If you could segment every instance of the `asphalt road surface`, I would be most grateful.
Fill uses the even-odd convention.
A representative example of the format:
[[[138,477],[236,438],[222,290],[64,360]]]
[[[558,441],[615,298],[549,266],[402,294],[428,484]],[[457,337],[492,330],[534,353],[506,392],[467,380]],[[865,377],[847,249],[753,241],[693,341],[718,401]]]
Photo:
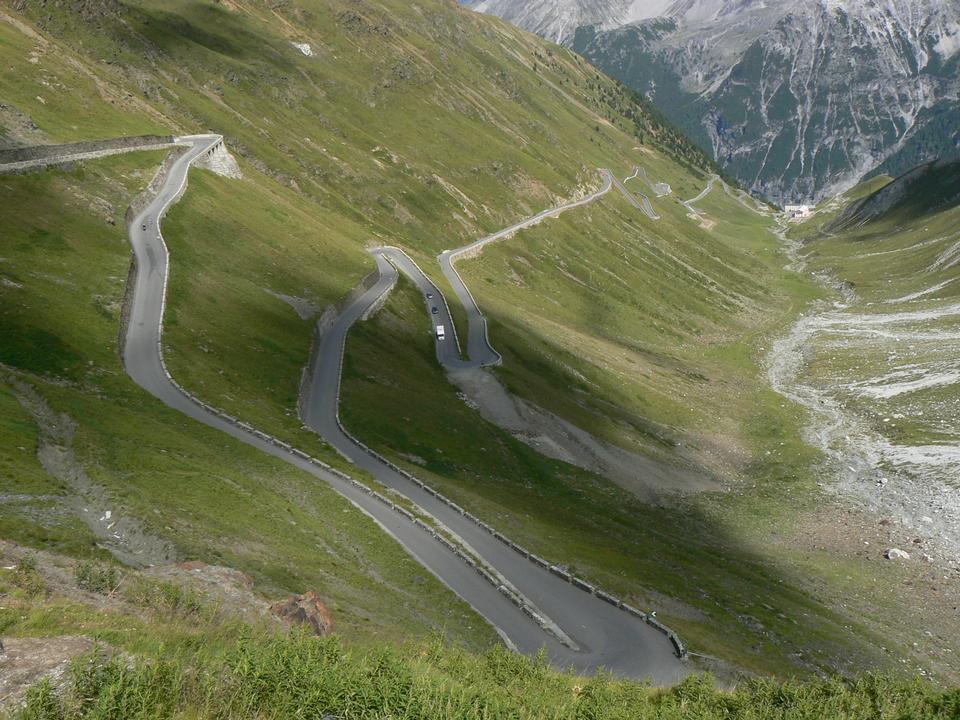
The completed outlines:
[[[711,175],[705,188],[695,197],[689,200],[681,202],[691,214],[699,216],[700,212],[695,207],[695,203],[696,203],[704,199],[712,190],[717,181],[723,182],[718,175]]]
[[[532,652],[545,644],[554,663],[587,672],[603,667],[623,676],[649,677],[658,684],[675,683],[690,671],[676,656],[668,639],[639,620],[547,571],[503,543],[392,468],[344,432],[338,421],[338,392],[343,351],[349,329],[396,283],[398,268],[413,281],[423,296],[428,326],[444,325],[447,338],[434,340],[439,363],[449,370],[496,364],[501,358],[489,341],[484,316],[454,267],[456,259],[560,212],[593,202],[610,190],[614,177],[605,170],[602,190],[583,199],[544,212],[466,246],[442,253],[437,260],[465,307],[468,314],[467,357],[461,357],[461,345],[444,295],[409,256],[396,247],[384,247],[373,249],[380,279],[339,316],[323,335],[314,357],[310,381],[303,404],[304,421],[353,463],[375,476],[383,484],[401,493],[443,523],[492,567],[562,632],[552,634],[543,630],[525,615],[519,616],[519,624],[501,624],[500,628],[522,652]],[[528,643],[527,630],[518,625],[534,626],[541,634]],[[560,643],[557,635],[569,639]]]
[[[640,197],[639,201],[624,185],[618,178],[612,175],[612,180],[617,188],[628,200],[634,207],[642,211],[652,220],[659,220],[660,216],[655,212],[648,196],[642,193],[637,193]],[[636,172],[639,173],[639,167]]]
[[[188,395],[167,375],[162,358],[162,323],[170,259],[159,228],[163,214],[185,189],[189,166],[223,140],[218,136],[204,135],[176,139],[190,149],[174,163],[159,194],[131,224],[129,232],[136,259],[137,271],[123,353],[126,369],[135,382],[171,408],[322,479],[377,522],[417,560],[487,619],[515,649],[528,654],[545,647],[554,664],[588,672],[604,667],[619,675],[650,679],[659,685],[677,682],[690,671],[675,655],[667,638],[634,617],[539,567],[366,451],[339,427],[337,412],[342,355],[348,329],[393,284],[397,271],[387,257],[420,277],[421,291],[435,295],[426,311],[432,325],[438,324],[429,309],[443,297],[410,260],[407,268],[399,251],[383,249],[375,255],[380,274],[378,282],[345,310],[324,336],[316,354],[304,418],[344,455],[386,485],[402,493],[449,528],[549,621],[546,630],[427,530],[398,513],[340,475],[319,466],[301,453],[278,445],[262,433],[230,422]],[[455,337],[437,343],[440,362],[459,360]],[[453,328],[445,303],[440,301],[444,319]]]

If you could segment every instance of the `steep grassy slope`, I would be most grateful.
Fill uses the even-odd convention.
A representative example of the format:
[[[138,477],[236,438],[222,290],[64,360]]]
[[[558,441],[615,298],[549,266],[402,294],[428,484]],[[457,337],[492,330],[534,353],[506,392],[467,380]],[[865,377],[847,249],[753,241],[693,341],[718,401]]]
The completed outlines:
[[[180,381],[225,408],[340,464],[293,416],[293,394],[307,353],[311,327],[270,291],[326,304],[343,294],[371,265],[362,245],[386,239],[432,250],[488,230],[596,180],[595,167],[636,142],[611,124],[669,139],[687,163],[699,156],[571,55],[438,2],[420,6],[309,3],[272,9],[264,4],[125,3],[92,1],[81,4],[5,5],[2,42],[5,143],[75,140],[134,133],[218,130],[240,157],[247,179],[237,182],[193,172],[191,191],[167,220],[173,260],[167,334],[169,362]],[[452,636],[482,643],[490,636],[474,619],[450,615],[457,602],[421,577],[429,591],[407,600],[363,589],[372,575],[397,589],[413,587],[410,559],[389,561],[390,572],[376,564],[397,551],[387,540],[365,540],[362,563],[333,536],[319,554],[305,527],[343,528],[342,506],[295,474],[173,416],[135,392],[121,372],[114,349],[127,257],[119,225],[124,204],[145,181],[157,155],[142,160],[106,160],[69,175],[53,173],[4,180],[4,303],[2,360],[36,385],[46,402],[78,423],[75,445],[79,459],[115,509],[140,520],[150,535],[175,544],[179,556],[222,557],[255,575],[268,593],[319,585],[345,617],[344,632],[362,635],[365,616],[380,635],[418,635],[426,625],[450,622]],[[51,518],[34,509],[8,514],[15,539],[91,552],[93,537],[75,521],[59,535]],[[369,537],[365,523],[351,513],[349,538]],[[6,447],[28,447],[33,428],[19,423],[24,440]],[[291,46],[291,41],[310,42],[312,57]],[[143,436],[155,437],[156,448],[143,448]]]
[[[250,159],[247,186],[225,182],[207,198],[192,193],[171,217],[185,248],[200,248],[197,238],[231,237],[252,248],[271,235],[278,254],[275,288],[259,277],[263,267],[251,257],[244,290],[239,258],[231,257],[231,268],[204,265],[207,298],[230,286],[248,316],[262,317],[272,345],[301,355],[274,370],[283,381],[265,383],[289,399],[293,366],[301,366],[306,350],[301,328],[264,289],[284,292],[284,282],[303,276],[302,254],[323,243],[322,276],[288,289],[323,305],[346,291],[372,263],[358,249],[369,242],[400,242],[429,254],[492,229],[596,180],[595,169],[637,142],[609,125],[612,121],[632,132],[639,128],[650,142],[663,136],[683,162],[704,160],[609,81],[600,78],[571,54],[440,1],[409,9],[405,3],[366,4],[312,2],[272,10],[257,2],[201,7],[188,3],[91,3],[72,13],[54,6],[26,10],[47,31],[72,44],[83,41],[83,57],[111,58],[94,66],[101,93],[121,106],[124,122],[101,122],[97,135],[130,131],[130,115],[144,117],[138,131],[158,130],[154,123],[162,112],[165,129],[213,128],[225,134],[229,145]],[[21,35],[11,42],[8,100],[21,111],[35,113],[35,87],[69,85],[74,81],[43,47]],[[263,392],[262,362],[243,353],[216,352],[238,367],[206,363],[193,335],[182,342],[175,324],[170,335],[174,365],[185,384],[200,386],[212,374],[244,378],[248,391]],[[63,112],[42,127],[57,139],[75,139],[89,130],[63,122],[74,113]],[[208,321],[217,311],[178,291],[170,304],[174,315],[183,307]],[[323,220],[306,223],[295,212],[308,202],[318,204]],[[289,216],[292,233],[270,225],[280,214]],[[290,45],[292,40],[311,43],[311,58]],[[205,215],[215,201],[223,224]],[[90,93],[77,98],[74,105],[91,104]],[[244,416],[251,411],[226,402],[230,409]],[[190,332],[202,334],[206,329],[190,324]],[[254,195],[261,196],[259,208],[249,203]],[[232,243],[219,251],[230,256]]]
[[[615,196],[587,214],[589,222],[570,216],[489,248],[479,260],[464,261],[462,269],[494,321],[490,334],[507,359],[499,373],[515,391],[577,419],[599,434],[606,428],[641,438],[653,447],[665,428],[639,424],[659,411],[676,422],[658,448],[665,454],[672,438],[692,444],[698,429],[717,444],[718,427],[743,444],[740,464],[726,456],[742,481],[730,494],[687,498],[678,508],[650,507],[611,484],[562,463],[545,460],[516,439],[479,420],[434,365],[430,337],[422,324],[419,300],[403,287],[376,322],[357,329],[348,346],[342,411],[348,425],[380,449],[549,558],[568,560],[582,573],[667,617],[698,649],[735,659],[740,665],[768,671],[783,663],[784,671],[799,658],[828,665],[884,663],[868,646],[890,645],[881,628],[883,611],[899,606],[888,598],[878,605],[870,591],[856,586],[864,569],[807,533],[812,519],[825,509],[809,466],[815,455],[796,432],[805,416],[760,383],[760,365],[770,333],[782,331],[781,316],[740,315],[760,336],[737,339],[728,325],[726,338],[671,344],[671,335],[684,333],[684,327],[660,322],[664,348],[655,377],[621,372],[603,404],[589,401],[603,398],[605,376],[596,370],[626,333],[603,337],[615,317],[623,324],[647,309],[647,303],[604,319],[608,295],[590,295],[571,277],[583,258],[602,258],[613,244],[627,266],[633,252],[645,252],[657,240],[640,229],[593,234],[630,208]],[[775,250],[773,236],[756,235],[756,245],[741,243],[749,251],[755,278],[776,276],[784,260]],[[567,320],[567,332],[554,334],[556,324],[527,322],[556,296],[552,312]],[[632,285],[657,284],[664,267],[636,263]],[[754,219],[738,215],[734,204],[713,231],[735,233]],[[538,274],[517,258],[551,254],[561,259]],[[665,396],[681,410],[658,408],[652,401]],[[687,285],[685,297],[673,300],[678,308],[697,297]],[[726,206],[730,199],[721,194],[701,206]],[[764,299],[765,308],[789,301],[790,295]],[[576,308],[600,308],[577,323]],[[568,232],[577,248],[558,252]],[[523,284],[538,283],[541,292],[523,294]],[[684,388],[693,400],[682,406],[676,400]],[[630,412],[631,388],[643,402]],[[684,247],[675,241],[667,247],[674,255]],[[590,396],[574,389],[583,386],[589,377]],[[524,373],[536,371],[536,380],[525,384]],[[873,629],[859,623],[869,613]],[[709,318],[703,310],[686,318]],[[626,273],[616,261],[605,266]],[[608,351],[597,359],[596,346]]]
[[[404,246],[433,274],[435,252],[464,243],[598,183],[597,166],[609,166],[622,178],[638,163],[684,198],[694,197],[708,181],[703,159],[616,86],[569,53],[448,2],[190,2],[89,0],[83,3],[7,4],[9,19],[1,25],[4,99],[54,141],[133,132],[220,131],[241,161],[243,181],[194,171],[190,190],[165,221],[173,262],[166,341],[171,370],[186,387],[244,419],[339,463],[339,458],[302,430],[293,410],[296,390],[312,330],[277,294],[322,306],[340,297],[373,266],[364,246],[387,243]],[[862,630],[834,596],[822,603],[797,570],[771,556],[772,539],[819,500],[799,433],[800,413],[760,386],[762,343],[818,291],[787,271],[767,225],[717,187],[700,205],[708,221],[692,221],[672,196],[656,202],[663,219],[654,225],[616,194],[490,249],[462,269],[490,317],[494,341],[507,360],[499,375],[511,390],[619,446],[734,483],[735,491],[656,510],[595,475],[546,460],[470,411],[430,361],[428,330],[405,293],[397,293],[385,315],[350,339],[344,415],[355,431],[400,460],[424,459],[428,478],[553,559],[575,565],[612,588],[658,609],[701,649],[759,671],[808,672],[815,667],[887,666],[879,637]],[[38,297],[57,298],[48,308],[36,302],[3,323],[12,348],[38,346],[28,335],[40,327],[52,337],[52,353],[11,355],[3,361],[51,379],[41,391],[81,423],[87,458],[100,464],[98,479],[141,519],[160,512],[150,531],[204,557],[226,557],[276,589],[318,583],[336,598],[337,609],[384,636],[419,635],[448,618],[454,638],[482,645],[491,634],[427,577],[418,584],[415,566],[321,488],[149,403],[124,380],[111,349],[117,309],[93,317],[87,288],[37,286]],[[14,237],[30,237],[92,181],[79,175],[64,193],[32,177],[3,180]],[[115,231],[110,256],[70,259],[81,279],[114,277],[108,300],[118,301],[127,253]],[[167,439],[141,464],[140,422]],[[17,269],[42,261],[43,245],[24,241]],[[74,220],[77,243],[102,234],[103,225]],[[107,185],[128,161],[109,161],[96,183]],[[51,382],[64,377],[90,390],[93,399]],[[308,535],[320,527],[333,535],[322,552]],[[66,327],[57,325],[80,307],[86,311]],[[87,377],[109,371],[110,388]],[[11,120],[7,134],[33,135]],[[811,553],[810,564],[831,562],[828,554]],[[389,590],[373,590],[377,576]]]
[[[731,496],[691,499],[677,506],[650,506],[606,480],[566,464],[544,458],[517,439],[483,420],[462,401],[433,362],[430,336],[410,327],[423,310],[410,289],[403,286],[375,322],[359,327],[349,342],[343,396],[345,422],[379,449],[545,557],[570,564],[575,570],[668,619],[697,650],[737,661],[739,666],[761,672],[795,673],[798,650],[810,662],[851,667],[883,662],[869,647],[879,639],[854,622],[831,611],[804,591],[804,579],[763,545],[792,526],[794,513],[810,508],[817,498],[801,474],[809,453],[788,428],[796,419],[779,410],[780,398],[770,392],[753,395],[758,405],[749,419],[754,442],[777,437],[777,452],[785,462],[749,474],[752,485]],[[396,370],[385,371],[382,364],[388,357],[401,360]],[[780,504],[783,496],[792,498],[788,513]]]

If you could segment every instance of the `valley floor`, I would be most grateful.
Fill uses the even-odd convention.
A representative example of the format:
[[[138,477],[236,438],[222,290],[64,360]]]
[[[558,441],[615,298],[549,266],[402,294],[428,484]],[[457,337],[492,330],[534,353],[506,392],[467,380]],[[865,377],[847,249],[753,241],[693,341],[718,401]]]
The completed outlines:
[[[816,302],[771,348],[767,361],[769,381],[780,393],[809,409],[805,439],[823,452],[824,460],[817,465],[819,484],[841,510],[811,515],[806,528],[817,545],[832,546],[849,558],[849,568],[875,606],[902,607],[914,617],[901,639],[918,647],[918,671],[939,674],[958,662],[953,640],[960,632],[960,611],[955,603],[960,579],[960,410],[960,325],[957,208],[915,217],[905,213],[837,235],[812,231],[825,223],[821,215],[790,233],[807,241],[795,251],[795,260],[831,289],[833,300]]]

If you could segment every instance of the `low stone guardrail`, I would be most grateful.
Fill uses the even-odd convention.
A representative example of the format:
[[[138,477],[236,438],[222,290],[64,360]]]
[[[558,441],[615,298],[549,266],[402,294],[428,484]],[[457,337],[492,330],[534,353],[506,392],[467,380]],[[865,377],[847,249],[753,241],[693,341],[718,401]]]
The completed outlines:
[[[343,426],[338,413],[337,422],[342,432],[362,449],[401,475],[489,533],[496,539],[541,567],[582,590],[638,618],[669,638],[678,657],[684,660],[688,655],[688,650],[674,631],[661,623],[652,616],[634,608],[615,596],[601,590],[556,565],[551,565],[545,560],[527,550],[464,509],[441,493],[432,488],[355,437]],[[536,613],[533,608],[528,608],[531,612]],[[540,621],[541,627],[548,629]],[[521,604],[521,609],[528,609]],[[339,390],[337,403],[339,406]]]
[[[55,145],[36,145],[0,150],[0,172],[17,172],[33,168],[59,164],[140,150],[150,149],[172,145],[174,141],[173,136],[144,135]]]

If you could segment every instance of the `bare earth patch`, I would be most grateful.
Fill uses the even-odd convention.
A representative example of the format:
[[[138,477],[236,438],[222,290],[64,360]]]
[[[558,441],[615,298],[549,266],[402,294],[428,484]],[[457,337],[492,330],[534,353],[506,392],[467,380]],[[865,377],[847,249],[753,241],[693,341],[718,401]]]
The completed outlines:
[[[492,372],[482,369],[450,371],[447,375],[460,390],[466,403],[488,420],[547,457],[563,461],[604,476],[644,501],[656,501],[670,495],[723,490],[720,482],[698,471],[668,465],[599,440],[590,433],[534,404],[510,394]]]
[[[93,647],[92,639],[81,636],[62,636],[43,638],[10,638],[3,641],[4,651],[0,656],[0,711],[12,711],[24,705],[29,688],[46,677],[54,688],[63,687],[71,662],[76,658],[89,652]]]

